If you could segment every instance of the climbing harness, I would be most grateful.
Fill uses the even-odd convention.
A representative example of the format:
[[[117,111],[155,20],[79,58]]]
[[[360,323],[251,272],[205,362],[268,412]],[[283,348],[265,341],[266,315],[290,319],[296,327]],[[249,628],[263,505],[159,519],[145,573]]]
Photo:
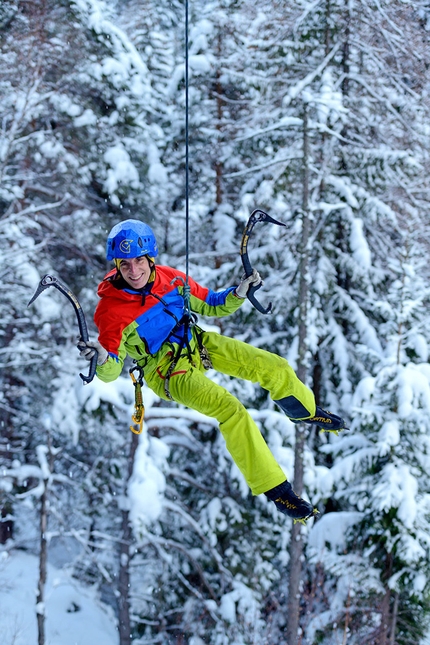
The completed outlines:
[[[286,226],[285,224],[276,220],[263,211],[256,208],[251,214],[244,230],[241,241],[240,252],[242,263],[246,277],[252,276],[253,268],[249,259],[248,252],[248,243],[253,229],[256,223],[261,222],[270,223],[281,226]],[[247,297],[257,310],[264,314],[269,314],[272,309],[272,303],[269,303],[268,307],[264,308],[255,297],[255,292],[263,285],[261,283],[255,286],[250,286],[247,293]]]
[[[133,433],[138,435],[142,433],[145,409],[143,401],[142,391],[143,381],[143,370],[141,366],[137,365],[129,369],[129,373],[131,377],[135,390],[135,407],[132,416],[132,421],[138,427],[136,428],[130,425],[130,429]],[[137,371],[137,377],[133,374]]]
[[[213,367],[209,353],[203,343],[202,338],[202,330],[197,324],[197,317],[194,313],[189,316],[185,314],[176,327],[183,329],[183,333],[174,356],[170,364],[164,379],[164,390],[168,399],[173,400],[169,388],[170,379],[183,353],[184,348],[186,348],[186,355],[191,365],[196,367],[193,357],[193,351],[190,345],[189,338],[189,329],[192,328],[194,332],[194,337],[197,342],[198,353],[202,364],[205,370],[213,369]],[[174,328],[170,336],[175,332]]]
[[[175,370],[185,346],[189,362],[193,365],[191,348],[189,343],[188,334],[189,329],[194,323],[193,319],[189,318],[185,315],[178,324],[178,330],[181,326],[183,329],[183,334],[180,340],[175,353],[164,378],[164,390],[167,398],[173,401],[169,388],[170,379]]]
[[[30,306],[45,289],[52,286],[58,289],[72,303],[77,317],[80,334],[80,340],[87,342],[89,339],[88,329],[84,313],[77,298],[69,288],[56,277],[48,274],[46,274],[41,280],[33,296],[27,306]],[[94,354],[91,358],[88,377],[81,373],[79,374],[84,384],[84,385],[90,383],[95,376],[98,356],[98,352],[94,348]]]
[[[182,317],[177,323],[168,338],[176,335],[180,329],[183,335],[177,337],[179,340],[178,346],[164,378],[164,390],[168,399],[173,400],[169,388],[170,379],[182,354],[183,349],[186,348],[186,354],[191,365],[194,365],[192,351],[189,339],[189,330],[196,327],[197,316],[191,312],[190,297],[190,287],[187,281],[179,276],[171,281],[171,284],[179,280],[183,285],[184,313]],[[201,338],[198,342],[200,348],[201,343]]]
[[[193,358],[193,351],[190,344],[189,333],[190,328],[194,330],[194,338],[196,339],[198,350],[203,367],[207,370],[213,368],[212,363],[208,352],[202,341],[202,331],[197,325],[197,316],[191,310],[190,297],[191,299],[190,286],[180,275],[172,280],[170,285],[177,281],[182,282],[183,287],[184,313],[171,332],[169,338],[176,336],[179,340],[178,346],[164,378],[164,390],[168,399],[173,400],[169,388],[170,379],[175,369],[185,347],[186,354],[191,365],[195,366]],[[182,330],[182,336],[177,336],[178,330]]]

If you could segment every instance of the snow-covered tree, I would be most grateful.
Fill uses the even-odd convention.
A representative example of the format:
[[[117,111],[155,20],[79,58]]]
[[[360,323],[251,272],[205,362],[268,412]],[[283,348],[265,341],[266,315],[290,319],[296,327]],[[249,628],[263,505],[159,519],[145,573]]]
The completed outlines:
[[[427,614],[427,493],[426,458],[428,267],[418,261],[428,250],[428,109],[426,61],[428,10],[424,2],[377,2],[360,0],[286,3],[217,0],[190,4],[190,274],[203,284],[217,289],[238,282],[241,272],[238,250],[243,228],[252,209],[261,207],[287,226],[256,226],[248,252],[265,281],[258,298],[275,306],[272,316],[260,316],[247,301],[234,317],[201,323],[287,357],[315,392],[318,402],[347,416],[353,431],[337,439],[310,432],[303,447],[303,493],[318,504],[323,519],[299,531],[315,552],[300,584],[300,626],[307,641],[351,638],[358,642],[418,641],[423,627],[413,624],[418,611]],[[0,102],[3,120],[0,135],[0,257],[6,269],[1,286],[1,468],[9,474],[1,483],[2,542],[11,538],[37,551],[37,536],[27,528],[34,524],[40,501],[30,494],[39,479],[21,478],[26,468],[40,469],[37,447],[46,444],[46,413],[50,414],[52,443],[56,449],[48,526],[51,541],[68,538],[73,544],[72,575],[94,586],[117,613],[121,643],[138,642],[278,643],[286,637],[290,524],[261,498],[251,498],[212,421],[153,398],[148,391],[146,425],[137,445],[128,429],[133,393],[130,380],[122,378],[107,387],[96,381],[84,388],[76,375],[84,368],[73,345],[78,330],[71,305],[54,289],[46,290],[28,311],[26,305],[44,273],[57,274],[77,293],[94,336],[91,316],[96,304],[95,287],[105,271],[104,246],[107,230],[120,219],[133,216],[148,222],[156,232],[163,262],[185,268],[185,163],[184,3],[101,0],[46,0],[34,3],[5,0],[1,5]],[[208,373],[248,406],[289,478],[293,479],[295,430],[258,386]],[[299,308],[300,278],[307,294]],[[298,270],[306,255],[307,271]],[[308,244],[301,243],[308,225]]]
[[[355,392],[353,432],[325,449],[335,458],[332,472],[335,504],[348,510],[339,514],[346,535],[336,531],[331,538],[327,532],[333,529],[334,513],[327,514],[317,526],[311,542],[315,560],[323,561],[328,573],[336,579],[338,591],[334,602],[329,601],[326,615],[315,619],[311,629],[324,632],[329,621],[335,620],[341,630],[347,621],[355,642],[398,643],[418,642],[425,635],[429,618],[428,596],[429,572],[427,563],[430,544],[428,539],[429,493],[428,466],[428,410],[429,404],[428,333],[423,323],[428,311],[428,290],[421,277],[422,261],[410,247],[412,235],[406,253],[391,267],[398,277],[393,282],[384,305],[384,329],[386,342],[376,368],[361,380]]]

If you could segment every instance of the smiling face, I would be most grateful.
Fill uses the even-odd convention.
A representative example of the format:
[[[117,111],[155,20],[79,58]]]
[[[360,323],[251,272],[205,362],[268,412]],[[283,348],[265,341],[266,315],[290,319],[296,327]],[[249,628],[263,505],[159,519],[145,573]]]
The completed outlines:
[[[151,269],[147,256],[142,256],[137,258],[121,259],[119,266],[119,271],[126,282],[132,287],[137,290],[143,288],[147,283],[151,274]]]

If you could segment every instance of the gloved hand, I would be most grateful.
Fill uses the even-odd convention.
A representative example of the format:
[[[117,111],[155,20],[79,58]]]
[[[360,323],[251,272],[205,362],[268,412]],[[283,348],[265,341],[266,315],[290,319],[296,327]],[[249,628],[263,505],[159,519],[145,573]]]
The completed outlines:
[[[238,297],[243,299],[246,298],[247,293],[250,286],[254,286],[255,287],[263,283],[261,277],[256,269],[253,269],[252,274],[248,277],[243,276],[240,283],[235,292]]]
[[[107,361],[108,357],[108,353],[102,346],[98,341],[83,341],[80,337],[78,340],[77,347],[80,352],[80,356],[84,358],[89,361],[91,360],[95,353],[96,349],[98,353],[97,361],[97,365],[103,365]]]

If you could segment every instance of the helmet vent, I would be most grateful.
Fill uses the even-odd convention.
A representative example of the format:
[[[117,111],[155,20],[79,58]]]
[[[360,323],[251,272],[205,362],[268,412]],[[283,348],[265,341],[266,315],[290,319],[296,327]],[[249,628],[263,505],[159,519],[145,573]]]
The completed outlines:
[[[141,247],[143,247],[143,243],[141,237],[138,238],[138,243],[139,247],[143,248]]]

